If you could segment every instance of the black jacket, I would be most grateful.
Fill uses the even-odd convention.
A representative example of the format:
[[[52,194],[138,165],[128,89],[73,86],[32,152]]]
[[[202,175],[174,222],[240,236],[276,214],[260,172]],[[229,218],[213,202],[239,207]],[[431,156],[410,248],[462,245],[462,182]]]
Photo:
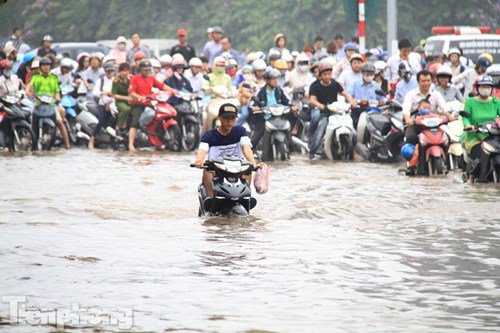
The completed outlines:
[[[267,106],[267,85],[266,85],[257,93],[258,104],[261,108]],[[285,105],[289,105],[289,101],[283,91],[280,87],[276,87],[275,90],[275,95],[276,101],[280,104]]]

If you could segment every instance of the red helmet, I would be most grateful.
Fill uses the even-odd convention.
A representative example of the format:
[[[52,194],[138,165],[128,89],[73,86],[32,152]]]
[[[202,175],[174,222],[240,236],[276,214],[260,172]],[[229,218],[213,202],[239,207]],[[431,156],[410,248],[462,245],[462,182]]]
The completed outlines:
[[[2,69],[8,67],[12,67],[12,63],[9,60],[5,59],[1,61],[0,62],[0,69]]]
[[[145,59],[147,57],[145,53],[141,51],[137,52],[134,56],[134,60],[136,61],[138,60]]]

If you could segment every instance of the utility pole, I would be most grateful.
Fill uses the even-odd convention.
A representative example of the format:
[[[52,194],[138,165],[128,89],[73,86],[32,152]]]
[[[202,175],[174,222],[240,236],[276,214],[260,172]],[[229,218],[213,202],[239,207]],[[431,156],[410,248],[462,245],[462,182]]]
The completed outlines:
[[[397,4],[396,0],[387,0],[387,47],[390,57],[397,49]]]
[[[365,55],[365,0],[358,0],[358,12],[359,32],[359,45],[360,53],[361,53],[364,59]]]

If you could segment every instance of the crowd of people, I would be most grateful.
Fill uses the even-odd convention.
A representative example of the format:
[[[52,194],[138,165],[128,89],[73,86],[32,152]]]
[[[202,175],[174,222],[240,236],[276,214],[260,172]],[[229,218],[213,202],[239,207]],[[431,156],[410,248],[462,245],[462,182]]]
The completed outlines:
[[[20,29],[14,29],[12,37],[0,53],[0,95],[14,93],[24,88],[29,97],[44,92],[52,94],[60,101],[59,84],[69,84],[75,86],[75,94],[99,101],[99,124],[96,131],[109,122],[110,117],[106,106],[110,99],[115,99],[119,112],[115,127],[121,130],[130,127],[129,150],[135,150],[134,141],[140,115],[149,103],[147,98],[153,87],[171,92],[173,96],[168,102],[175,106],[178,91],[187,91],[197,94],[211,94],[216,86],[222,86],[233,92],[238,101],[238,111],[234,118],[236,127],[248,121],[252,130],[250,144],[255,147],[261,139],[264,125],[264,116],[256,111],[265,106],[276,104],[289,104],[294,90],[300,88],[304,89],[312,107],[308,114],[303,115],[300,110],[292,108],[291,123],[298,117],[307,117],[309,121],[309,158],[313,159],[323,136],[328,122],[328,106],[342,95],[352,108],[351,114],[355,128],[361,112],[356,100],[397,100],[402,106],[406,129],[406,142],[416,144],[421,128],[414,124],[414,115],[424,104],[432,113],[441,112],[451,117],[446,101],[457,100],[465,104],[464,108],[472,117],[463,123],[468,129],[500,116],[500,67],[492,64],[494,58],[489,54],[483,54],[477,59],[467,59],[458,48],[449,49],[448,54],[428,55],[422,45],[414,47],[408,39],[399,40],[397,53],[391,56],[380,47],[360,51],[356,37],[347,43],[340,34],[326,44],[321,36],[316,37],[313,43],[305,45],[301,51],[289,51],[286,35],[280,32],[274,36],[274,46],[269,50],[244,51],[240,53],[233,48],[231,39],[220,26],[207,29],[207,41],[200,53],[188,42],[188,33],[184,28],[177,31],[178,44],[172,48],[170,53],[157,57],[142,43],[139,33],[134,33],[129,37],[133,47],[127,49],[127,39],[122,36],[117,38],[116,45],[108,54],[82,52],[73,60],[68,54],[60,55],[52,48],[53,39],[49,34],[43,37],[41,46],[34,52],[22,41]],[[464,137],[466,149],[473,155],[480,157],[481,152],[478,145],[483,137],[470,133]],[[65,116],[63,108],[58,107],[57,122],[67,148],[71,145],[62,122]],[[91,150],[94,146],[94,136],[87,145]],[[409,169],[406,173],[411,174],[416,171]],[[479,172],[471,177],[480,177]]]

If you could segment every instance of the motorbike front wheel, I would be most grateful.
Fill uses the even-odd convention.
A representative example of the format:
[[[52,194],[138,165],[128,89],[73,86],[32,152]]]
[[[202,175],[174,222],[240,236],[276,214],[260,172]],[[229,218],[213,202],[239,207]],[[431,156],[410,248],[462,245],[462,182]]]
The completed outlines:
[[[38,138],[39,144],[41,150],[51,150],[51,149],[54,144],[56,137],[56,128],[45,124],[42,129],[40,137]]]
[[[428,172],[429,176],[442,175],[443,173],[443,161],[442,157],[430,156],[428,162]]]
[[[19,151],[23,151],[28,152],[33,150],[34,148],[35,136],[31,128],[27,126],[17,126],[14,131],[10,140],[11,145],[10,149],[14,152]]]
[[[181,131],[178,125],[173,125],[168,128],[165,134],[165,143],[169,150],[178,152],[181,151],[182,146],[181,137]]]
[[[199,124],[195,123],[187,123],[183,126],[185,127],[185,132],[186,134],[182,136],[182,146],[184,150],[189,151],[194,151],[197,147],[200,141],[200,128]]]

